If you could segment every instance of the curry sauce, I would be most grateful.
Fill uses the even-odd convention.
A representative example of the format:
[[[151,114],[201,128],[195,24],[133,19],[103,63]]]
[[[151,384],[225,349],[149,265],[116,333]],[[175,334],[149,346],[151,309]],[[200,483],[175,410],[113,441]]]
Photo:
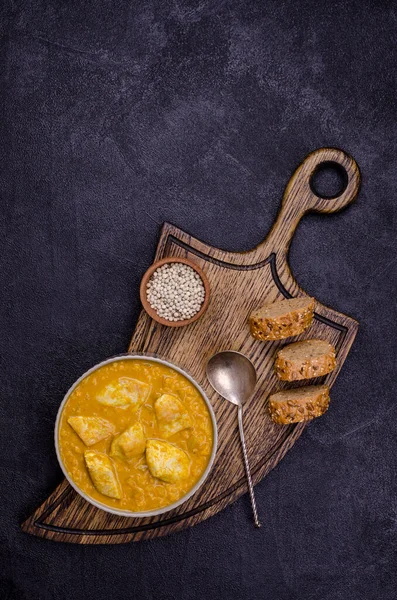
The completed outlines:
[[[71,393],[62,411],[58,429],[59,451],[65,469],[78,488],[94,500],[115,509],[136,512],[142,512],[159,509],[174,503],[189,492],[202,476],[209,462],[213,445],[213,429],[211,417],[205,401],[194,385],[180,373],[168,366],[149,360],[120,359],[102,366],[83,379]],[[177,457],[182,457],[183,467],[173,473],[164,471],[161,464],[152,464],[159,454],[152,449],[172,450],[166,464],[169,471]],[[106,464],[107,488],[101,487],[100,476],[92,470],[95,464]],[[106,490],[113,488],[117,491],[112,493]],[[161,440],[161,444],[156,443],[151,440]],[[115,481],[109,483],[109,477]]]

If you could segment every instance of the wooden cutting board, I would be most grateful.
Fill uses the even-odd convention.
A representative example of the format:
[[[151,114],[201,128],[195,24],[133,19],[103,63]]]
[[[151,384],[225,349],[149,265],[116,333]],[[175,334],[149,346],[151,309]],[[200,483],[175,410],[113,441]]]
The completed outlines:
[[[209,308],[202,318],[188,327],[170,328],[159,325],[142,312],[133,335],[129,351],[155,353],[186,369],[203,386],[214,408],[218,423],[219,445],[213,469],[202,487],[192,498],[175,510],[157,517],[139,519],[114,516],[94,507],[81,498],[64,480],[45,502],[22,525],[23,531],[52,540],[85,544],[102,544],[130,542],[162,536],[196,524],[220,511],[247,491],[237,427],[237,414],[234,407],[220,398],[210,387],[205,376],[205,365],[211,355],[222,350],[230,349],[242,352],[252,360],[258,371],[258,382],[256,393],[247,406],[245,416],[246,438],[253,479],[256,484],[279,462],[303,432],[305,424],[279,426],[272,423],[266,409],[268,393],[287,386],[277,380],[273,373],[274,355],[285,342],[259,342],[250,337],[247,321],[249,313],[261,304],[279,299],[306,295],[294,279],[287,261],[287,253],[294,231],[302,216],[309,211],[328,213],[339,211],[356,199],[360,182],[359,168],[351,157],[340,150],[323,148],[311,153],[294,173],[286,189],[278,217],[266,240],[251,251],[244,253],[231,253],[211,247],[169,224],[163,226],[155,259],[170,256],[186,257],[195,262],[204,270],[210,283],[211,293]],[[336,346],[338,366],[331,374],[315,381],[333,384],[346,358],[358,328],[356,321],[316,302],[316,313],[312,326],[296,339],[316,337],[328,340]],[[311,185],[312,176],[321,163],[338,163],[345,173],[346,187],[339,197],[328,199],[316,197]],[[241,525],[251,527],[251,521]]]

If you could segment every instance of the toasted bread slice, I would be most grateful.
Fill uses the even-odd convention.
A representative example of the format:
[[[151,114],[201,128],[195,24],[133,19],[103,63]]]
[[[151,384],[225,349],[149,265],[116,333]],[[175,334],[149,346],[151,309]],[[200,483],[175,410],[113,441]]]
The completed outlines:
[[[297,335],[304,331],[312,322],[314,311],[314,299],[309,297],[295,298],[278,301],[274,303],[266,305],[255,311],[249,317],[250,330],[253,337],[263,341],[282,339]]]
[[[328,408],[330,399],[328,386],[323,385],[317,386],[307,386],[288,390],[284,390],[274,394],[269,397],[269,410],[271,418],[275,423],[282,424],[287,424],[311,420],[324,414]]]
[[[278,352],[274,367],[276,373],[281,380],[288,381],[295,381],[313,378],[322,376],[331,372],[336,366],[335,348],[326,341],[317,339],[311,339],[297,342],[287,345]]]

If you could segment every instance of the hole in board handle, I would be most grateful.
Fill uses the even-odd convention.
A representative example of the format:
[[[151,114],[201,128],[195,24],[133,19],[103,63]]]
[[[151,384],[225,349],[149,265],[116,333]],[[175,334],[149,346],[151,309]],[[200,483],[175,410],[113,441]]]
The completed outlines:
[[[335,199],[342,195],[346,189],[348,182],[348,176],[346,170],[339,163],[332,161],[324,161],[317,166],[310,179],[310,187],[313,193],[320,198],[327,199]]]

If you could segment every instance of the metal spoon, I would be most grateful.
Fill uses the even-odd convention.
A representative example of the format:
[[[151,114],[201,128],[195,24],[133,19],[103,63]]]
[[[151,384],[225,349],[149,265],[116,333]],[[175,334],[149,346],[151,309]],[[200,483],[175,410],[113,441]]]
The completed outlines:
[[[208,379],[213,388],[225,399],[238,406],[238,423],[246,473],[253,512],[255,525],[257,527],[261,527],[258,517],[256,504],[245,442],[243,427],[243,405],[252,395],[254,391],[257,378],[255,368],[249,359],[239,352],[231,351],[227,351],[218,353],[211,357],[207,364],[206,371]]]

